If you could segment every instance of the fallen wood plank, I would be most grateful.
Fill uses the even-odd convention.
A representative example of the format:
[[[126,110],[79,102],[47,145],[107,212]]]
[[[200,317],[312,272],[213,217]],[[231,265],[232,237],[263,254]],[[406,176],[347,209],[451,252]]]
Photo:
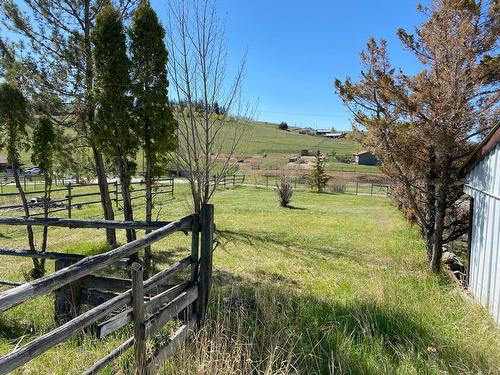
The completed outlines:
[[[182,293],[154,315],[147,319],[144,323],[144,339],[148,338],[158,331],[169,321],[176,316],[183,310],[197,299],[198,295],[198,286],[196,285],[191,287],[186,291]]]
[[[61,260],[73,260],[77,261],[82,259],[86,257],[85,255],[76,254],[72,254],[53,252],[35,252],[28,249],[0,249],[0,255],[13,256],[27,257],[40,259]]]
[[[4,311],[16,305],[25,301],[50,292],[80,278],[112,264],[124,257],[129,257],[145,247],[154,243],[162,239],[179,230],[190,229],[193,219],[191,215],[153,231],[141,238],[121,246],[105,253],[85,258],[72,265],[54,273],[20,286],[16,287],[4,292],[0,293],[0,312]]]
[[[155,374],[161,365],[180,345],[186,341],[193,329],[196,323],[196,315],[192,315],[189,320],[178,329],[176,331],[169,339],[165,345],[161,348],[157,350],[152,359],[148,362],[147,374]]]
[[[189,285],[187,282],[176,285],[157,295],[149,301],[145,303],[145,310],[148,315],[158,312],[156,310],[163,304],[168,303],[187,289]],[[98,335],[100,339],[123,327],[132,321],[132,309],[128,309],[120,313],[103,322],[98,324]]]
[[[91,367],[84,371],[82,375],[92,375],[96,374],[115,359],[122,354],[129,348],[134,345],[134,339],[135,338],[131,337],[107,355],[98,361]]]
[[[82,288],[90,288],[108,291],[117,292],[123,292],[131,288],[132,283],[130,279],[117,278],[109,277],[105,277],[93,275],[87,275],[80,280],[80,284]]]

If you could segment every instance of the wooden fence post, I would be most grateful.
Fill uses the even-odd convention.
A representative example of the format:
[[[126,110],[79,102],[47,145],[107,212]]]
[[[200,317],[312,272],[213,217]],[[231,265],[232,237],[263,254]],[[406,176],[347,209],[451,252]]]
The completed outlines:
[[[236,176],[237,175],[233,174],[233,187],[235,187],[235,183],[236,181],[235,180]]]
[[[200,219],[199,215],[195,215],[193,218],[192,228],[191,245],[191,284],[194,285],[198,283],[199,265],[199,232],[200,222],[199,224]],[[197,312],[196,300],[191,307],[191,311],[188,312],[187,318],[193,314]]]
[[[210,204],[203,204],[201,212],[201,250],[200,265],[199,290],[198,297],[199,301],[198,310],[198,318],[199,322],[203,322],[206,316],[207,311],[211,285],[212,269],[213,243],[214,221],[214,206]]]
[[[118,206],[118,201],[119,203],[118,196],[118,181],[116,180],[114,181],[115,193],[114,191],[115,197],[115,204],[117,208]]]
[[[79,314],[80,310],[80,288],[79,281],[74,281],[64,286],[59,289],[55,290],[55,320],[60,323],[63,323],[73,318]],[[55,270],[56,272],[73,264],[76,260],[55,260]]]
[[[68,207],[67,205],[68,211],[68,218],[71,218],[72,216],[72,191],[71,182],[69,182],[67,186],[68,190],[67,198],[68,200]]]
[[[172,185],[171,190],[171,194],[173,197],[174,193],[174,188],[175,182],[174,182],[175,180],[173,176],[171,179],[171,187]]]
[[[356,195],[358,195],[358,190],[359,182],[356,182]]]
[[[371,196],[373,196],[373,182],[371,185]]]
[[[146,344],[143,324],[145,320],[144,301],[143,274],[143,269],[142,264],[135,262],[131,265],[132,271],[132,303],[133,311],[134,333],[134,345],[136,368],[136,374],[141,375],[146,375]]]

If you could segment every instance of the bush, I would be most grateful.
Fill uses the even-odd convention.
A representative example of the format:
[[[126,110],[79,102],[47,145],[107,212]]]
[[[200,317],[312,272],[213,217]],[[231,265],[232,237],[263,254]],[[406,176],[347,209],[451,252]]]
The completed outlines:
[[[285,122],[281,122],[279,125],[279,129],[282,130],[288,130],[288,124]]]
[[[346,189],[346,182],[341,180],[330,180],[327,185],[329,192],[334,193],[345,193]]]
[[[282,177],[276,185],[277,189],[279,203],[281,207],[287,207],[291,201],[292,196],[293,194],[293,190],[292,185],[289,181],[288,179],[283,179]]]

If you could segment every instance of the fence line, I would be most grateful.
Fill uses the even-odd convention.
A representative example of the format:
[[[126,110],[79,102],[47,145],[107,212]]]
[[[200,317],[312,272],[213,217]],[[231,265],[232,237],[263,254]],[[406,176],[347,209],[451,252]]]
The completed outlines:
[[[193,214],[171,223],[155,223],[159,228],[141,238],[102,254],[76,259],[61,259],[55,255],[46,259],[56,259],[56,272],[31,282],[16,286],[0,294],[0,312],[19,304],[45,294],[55,291],[56,312],[60,318],[72,317],[64,324],[0,358],[0,375],[18,368],[56,345],[65,341],[75,334],[105,318],[100,327],[99,337],[103,337],[133,321],[134,336],[127,339],[85,371],[86,374],[95,374],[133,345],[138,374],[154,373],[158,367],[176,348],[196,326],[195,322],[202,322],[206,314],[211,283],[214,222],[213,205],[203,205],[201,215]],[[143,282],[142,264],[135,260],[130,267],[132,280],[103,277],[90,274],[125,258],[133,256],[140,250],[178,231],[191,231],[191,254]],[[165,324],[175,318],[179,318],[183,323],[163,347],[157,349],[151,358],[146,357],[146,340],[161,329]],[[19,219],[15,221],[2,221],[0,224],[27,225],[53,225],[83,228],[89,228],[91,224],[103,229],[102,221],[58,219]],[[189,280],[173,285],[168,283],[171,277],[190,267]],[[90,304],[93,308],[77,316],[79,308],[81,303]],[[15,255],[16,250],[3,249],[4,255]],[[24,253],[20,256],[40,257],[38,253]],[[125,309],[123,312],[109,318],[110,314]],[[125,225],[114,222],[117,227],[124,229]],[[129,221],[124,223],[133,226]]]
[[[67,217],[71,219],[73,207],[79,208],[97,204],[101,204],[101,195],[99,191],[86,193],[77,193],[78,189],[99,185],[95,183],[83,184],[78,184],[69,182],[64,188],[52,189],[50,193],[61,192],[66,192],[64,198],[51,200],[47,202],[28,202],[28,208],[38,208],[43,209],[45,204],[49,205],[49,214],[63,211],[67,211]],[[163,178],[157,180],[154,187],[153,198],[160,195],[167,194],[174,195],[174,178]],[[109,195],[115,196],[111,199],[118,207],[122,194],[119,188],[120,185],[116,180],[107,184],[113,188]],[[145,187],[131,190],[132,200],[139,199],[145,199],[145,194],[138,194],[146,191]],[[8,205],[0,206],[0,210],[20,209],[24,207],[21,203]],[[0,197],[19,197],[19,192],[10,192],[8,193],[0,193]],[[24,195],[34,195],[38,194],[42,196],[46,193],[42,190],[37,190],[33,191],[26,191]],[[132,187],[135,185],[144,185],[143,181],[131,183]],[[44,215],[43,211],[38,213],[33,213],[29,216],[37,216]],[[92,198],[93,196],[99,199],[92,199],[84,201],[78,201],[82,198]]]

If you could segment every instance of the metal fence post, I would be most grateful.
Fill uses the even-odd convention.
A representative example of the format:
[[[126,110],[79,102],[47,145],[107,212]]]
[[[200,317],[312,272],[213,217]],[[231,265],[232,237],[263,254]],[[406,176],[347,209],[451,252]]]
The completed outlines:
[[[213,243],[214,221],[214,206],[210,204],[203,204],[201,212],[201,247],[199,287],[199,303],[198,307],[199,311],[198,316],[199,322],[203,322],[206,316],[207,311],[211,285],[212,269]]]
[[[373,196],[373,182],[371,185],[371,196]]]
[[[138,375],[146,375],[146,340],[144,339],[143,324],[145,319],[144,302],[143,275],[143,269],[142,264],[135,262],[132,265],[132,302],[133,311],[134,333],[134,346],[136,367]]]
[[[358,190],[359,182],[356,182],[356,195],[358,195]]]

